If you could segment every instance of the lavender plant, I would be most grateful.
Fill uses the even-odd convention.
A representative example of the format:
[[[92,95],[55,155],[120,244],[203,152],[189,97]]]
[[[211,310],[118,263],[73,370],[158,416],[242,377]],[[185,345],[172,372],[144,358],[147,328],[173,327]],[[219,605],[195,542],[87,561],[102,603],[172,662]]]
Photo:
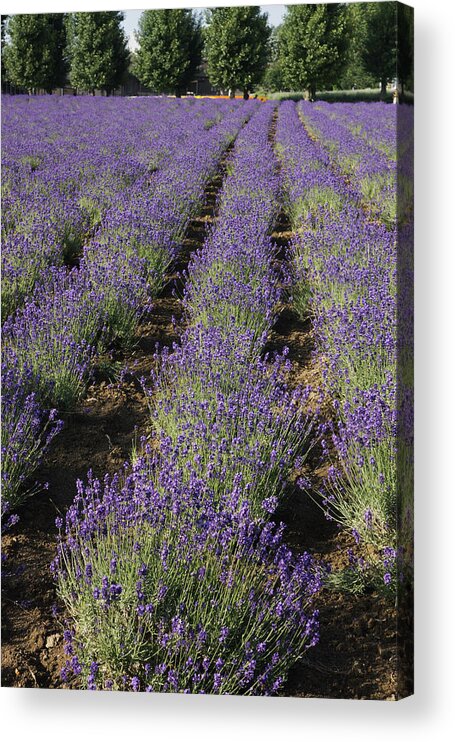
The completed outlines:
[[[310,427],[309,421],[302,411],[307,391],[298,390],[293,394],[287,391],[283,379],[283,371],[289,370],[282,357],[270,363],[259,359],[260,349],[275,318],[276,304],[280,295],[277,276],[272,265],[274,249],[266,237],[278,212],[278,192],[277,163],[268,137],[275,106],[271,104],[260,109],[249,122],[237,140],[228,169],[228,174],[220,194],[217,220],[202,249],[190,262],[184,300],[190,329],[170,356],[165,350],[160,374],[153,384],[152,405],[152,421],[160,437],[180,443],[182,459],[190,461],[195,455],[210,471],[215,467],[220,468],[221,478],[217,494],[239,476],[249,490],[252,513],[259,514],[263,508],[272,513],[278,503],[286,479],[297,453],[303,454]],[[245,203],[250,207],[245,214]]]
[[[285,353],[272,359],[259,357],[260,345],[252,331],[239,333],[232,329],[230,336],[216,328],[197,327],[184,335],[181,346],[174,346],[173,352],[164,351],[158,375],[148,393],[151,407],[152,424],[161,443],[171,442],[179,452],[179,460],[183,470],[195,461],[208,476],[218,473],[212,485],[214,498],[220,500],[224,492],[239,482],[248,494],[248,503],[253,517],[263,518],[266,513],[273,513],[283,496],[287,480],[298,457],[302,464],[308,452],[312,420],[304,411],[309,390],[298,388],[293,391],[288,389],[285,381],[289,368]]]
[[[275,693],[280,689],[290,665],[316,640],[316,614],[308,607],[321,582],[321,574],[307,554],[295,559],[282,542],[282,529],[267,523],[283,494],[286,478],[299,452],[303,458],[311,424],[302,409],[307,391],[286,389],[287,355],[261,359],[260,355],[279,295],[278,280],[272,267],[273,249],[266,238],[278,210],[276,164],[268,138],[274,106],[266,106],[253,117],[236,144],[219,201],[219,216],[203,250],[190,263],[184,301],[188,327],[179,344],[157,355],[158,368],[147,391],[150,401],[155,445],[137,452],[130,470],[102,486],[90,478],[86,487],[79,483],[79,493],[69,513],[54,569],[60,592],[73,622],[74,632],[67,635],[69,659],[65,673],[76,673],[86,687],[217,693]],[[259,169],[259,157],[266,158],[265,174]],[[234,195],[242,181],[243,202]],[[250,204],[250,218],[244,217],[244,203]],[[244,229],[237,233],[243,215]]]
[[[268,235],[279,212],[279,184],[276,159],[269,138],[272,117],[276,106],[271,102],[258,110],[238,137],[228,167],[228,174],[220,194],[216,224],[209,234],[203,248],[194,255],[190,262],[188,279],[185,288],[184,305],[189,322],[209,327],[228,328],[234,327],[241,333],[248,329],[259,338],[270,328],[275,320],[277,303],[280,297],[279,276],[273,264],[277,252]]]
[[[59,592],[78,628],[77,634],[66,630],[68,661],[63,676],[78,675],[83,686],[93,689],[116,689],[190,693],[273,694],[282,686],[290,665],[317,640],[317,615],[311,603],[321,584],[321,572],[307,553],[296,559],[282,541],[282,530],[271,525],[259,525],[250,518],[247,500],[240,484],[226,491],[222,504],[214,501],[212,490],[217,474],[207,477],[196,462],[184,478],[176,461],[179,452],[166,451],[167,467],[155,466],[149,450],[125,475],[103,483],[89,478],[86,487],[79,483],[78,495],[67,514],[65,531],[54,566]]]
[[[114,169],[102,159],[104,170],[98,181],[107,184],[115,171],[117,184],[108,191],[114,202],[99,228],[84,250],[79,269],[52,269],[40,274],[47,264],[47,258],[43,259],[32,275],[19,270],[17,281],[23,288],[16,290],[12,281],[7,282],[14,296],[11,307],[25,297],[37,282],[35,291],[24,306],[8,318],[4,325],[3,342],[8,351],[7,368],[19,369],[20,378],[27,378],[27,393],[42,410],[53,406],[70,410],[85,392],[96,353],[105,351],[111,341],[132,342],[138,321],[162,286],[165,272],[176,252],[189,220],[202,201],[205,187],[224,151],[256,108],[257,103],[241,107],[237,104],[210,102],[210,109],[219,108],[218,123],[208,130],[204,125],[207,105],[200,104],[201,122],[188,123],[186,105],[175,105],[166,110],[163,125],[174,115],[176,128],[186,120],[184,132],[169,142],[168,153],[174,153],[174,160],[160,172],[154,167],[155,198],[151,200],[148,180],[143,177],[145,166],[141,159],[151,149],[143,146],[133,152],[138,161],[125,159]],[[46,150],[46,156],[34,160],[36,181],[28,184],[26,189],[38,192],[41,199],[47,187],[40,171],[47,160],[56,163]],[[81,160],[76,182],[80,176],[93,185],[100,156],[92,163],[88,156]],[[68,192],[77,199],[78,192],[72,177],[63,168],[56,185],[59,191]],[[11,419],[18,420],[23,412],[18,407],[24,397],[12,389],[7,391]],[[12,213],[20,212],[21,197],[11,184],[7,187]],[[5,448],[4,463],[5,477],[16,477],[11,470],[13,458]],[[6,145],[6,161],[10,166],[10,181],[14,182],[15,154],[9,164],[10,148]],[[144,118],[150,105],[160,107],[156,103],[140,104],[142,125],[141,132],[145,135]],[[29,433],[36,431],[36,450],[42,450],[38,424],[29,424]],[[90,125],[79,143],[82,151],[89,148]],[[192,132],[192,149],[181,150],[179,145],[187,144]],[[164,129],[154,142],[158,147],[164,142]],[[17,258],[20,266],[27,263],[23,254]],[[135,138],[126,142],[127,148],[137,144]],[[186,175],[183,189],[178,190],[180,179]],[[121,145],[114,139],[111,154]],[[13,445],[10,436],[4,446]],[[28,182],[22,172],[20,182]],[[30,168],[28,159],[21,165]],[[9,229],[15,231],[12,219]]]
[[[412,437],[409,429],[399,431],[399,421],[402,416],[402,404],[398,398],[399,388],[410,390],[412,384],[411,355],[405,348],[400,350],[397,328],[397,271],[398,263],[397,230],[369,220],[362,206],[363,195],[347,184],[333,166],[319,143],[311,140],[297,119],[293,103],[286,103],[280,109],[277,134],[289,199],[295,204],[310,179],[338,195],[337,209],[332,208],[333,200],[319,210],[314,202],[294,225],[297,231],[293,246],[297,283],[296,295],[306,289],[317,337],[318,352],[325,360],[324,375],[326,386],[334,402],[336,423],[331,432],[338,457],[328,479],[323,501],[331,516],[340,521],[365,551],[361,561],[362,580],[378,579],[393,592],[396,588],[397,524],[408,521],[411,507],[409,477],[412,466],[405,452]],[[400,259],[409,266],[409,256],[405,249]],[[333,147],[344,146],[343,142],[333,136]],[[399,386],[397,364],[398,352],[401,358]],[[336,114],[329,125],[337,128]],[[311,120],[319,120],[320,113],[316,112]],[[409,336],[404,326],[401,337]]]
[[[110,333],[124,344],[132,342],[138,319],[162,288],[166,272],[178,253],[190,220],[201,206],[205,196],[205,187],[215,171],[223,153],[235,137],[238,131],[253,112],[255,105],[242,109],[235,105],[211,130],[193,131],[192,141],[185,141],[185,148],[175,150],[172,164],[155,173],[152,199],[146,180],[140,179],[130,190],[127,197],[123,195],[110,210],[96,237],[84,252],[83,265],[96,291],[103,295]]]
[[[31,477],[41,462],[45,453],[53,438],[59,431],[63,425],[62,421],[56,419],[56,411],[45,412],[38,403],[36,396],[30,389],[33,384],[30,373],[4,361],[2,368],[2,390],[3,394],[2,411],[1,445],[2,465],[2,522],[5,516],[14,512],[25,499],[39,491],[39,485],[31,483]]]
[[[50,272],[48,280],[35,294],[34,299],[5,322],[2,341],[11,352],[11,356],[21,375],[27,370],[33,379],[31,391],[35,392],[42,405],[70,409],[82,395],[88,381],[91,362],[105,322],[99,306],[99,298],[91,289],[84,276],[77,271],[66,274],[65,269],[55,269]]]
[[[84,247],[95,229],[102,229],[104,217],[114,205],[127,199],[131,187],[140,182],[146,198],[153,189],[155,172],[169,169],[175,156],[180,157],[188,145],[194,144],[204,151],[203,141],[207,121],[221,122],[239,107],[227,101],[198,101],[196,115],[192,116],[195,101],[174,102],[150,98],[140,100],[72,99],[38,98],[30,99],[25,96],[3,96],[2,115],[2,225],[4,240],[2,259],[2,311],[5,318],[31,295],[35,283],[41,281],[49,265],[73,264],[80,258]]]
[[[361,199],[368,207],[375,218],[391,228],[396,225],[397,215],[397,175],[396,164],[386,156],[373,149],[362,139],[350,133],[336,118],[327,116],[325,108],[319,105],[314,109],[303,101],[299,106],[305,125],[310,133],[320,139],[342,171],[349,180]]]

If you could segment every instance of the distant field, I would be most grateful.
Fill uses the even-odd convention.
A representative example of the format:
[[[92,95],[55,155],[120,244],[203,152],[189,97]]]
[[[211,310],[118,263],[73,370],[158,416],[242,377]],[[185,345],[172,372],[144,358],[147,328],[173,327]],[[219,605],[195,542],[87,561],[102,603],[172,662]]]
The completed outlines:
[[[364,89],[366,90],[350,90],[328,91],[318,91],[316,96],[318,100],[330,102],[379,102],[382,100],[379,90]],[[296,101],[304,99],[306,94],[304,91],[294,91],[292,92],[280,92],[267,94],[261,92],[262,95],[274,100],[292,100]],[[404,98],[406,102],[413,102],[413,93],[406,91]],[[393,99],[393,95],[392,91],[388,91],[384,101],[391,103]]]

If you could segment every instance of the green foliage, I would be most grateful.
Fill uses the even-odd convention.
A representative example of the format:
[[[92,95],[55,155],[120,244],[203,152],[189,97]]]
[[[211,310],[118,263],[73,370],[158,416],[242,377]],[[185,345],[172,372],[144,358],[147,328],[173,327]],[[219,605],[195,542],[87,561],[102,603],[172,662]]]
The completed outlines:
[[[314,98],[317,89],[336,84],[346,64],[348,47],[347,18],[347,6],[339,3],[289,6],[279,33],[279,54],[285,86],[291,90],[307,89],[311,98]]]
[[[362,57],[362,51],[366,43],[367,21],[367,16],[365,10],[364,3],[350,3],[347,7],[347,18],[349,42],[346,67],[339,81],[339,87],[342,89],[352,89],[354,85],[356,89],[360,89],[377,87],[377,79],[370,73],[365,68]]]
[[[361,52],[361,56],[364,67],[377,80],[381,80],[381,92],[385,95],[387,80],[396,77],[397,73],[397,2],[381,2],[379,3],[366,3],[362,4],[366,20],[366,30]]]
[[[137,38],[139,46],[134,59],[133,71],[144,85],[159,93],[175,93],[179,95],[187,86],[201,61],[202,41],[200,20],[190,10],[181,9],[144,11],[140,17]]]
[[[305,321],[310,313],[310,308],[311,288],[307,280],[305,270],[303,265],[296,261],[295,261],[293,266],[294,270],[294,284],[292,292],[292,306],[301,321]]]
[[[2,49],[3,51],[3,47],[6,37],[6,28],[9,16],[10,15],[1,15],[1,37]]]
[[[318,92],[317,97],[319,101],[333,102],[366,102],[383,101],[391,103],[393,98],[392,93],[388,91],[387,95],[382,97],[379,89],[372,90],[370,89],[343,90],[323,91]],[[307,91],[294,91],[292,92],[280,91],[267,96],[271,99],[276,100],[292,100],[297,101],[305,99],[308,95]],[[403,99],[412,104],[413,100],[413,93],[405,93]]]
[[[397,42],[398,46],[397,61],[397,69],[398,77],[404,87],[413,90],[414,58],[414,8],[398,2],[397,9]]]
[[[48,14],[49,23],[51,27],[54,38],[54,59],[53,57],[55,73],[54,87],[62,87],[65,85],[69,68],[69,62],[67,52],[67,36],[66,32],[67,26],[67,14],[55,13],[53,14]]]
[[[284,89],[283,77],[279,55],[279,27],[273,27],[271,31],[270,42],[270,61],[266,69],[262,83],[264,90],[274,93]]]
[[[31,92],[41,88],[49,92],[55,87],[63,86],[65,81],[67,67],[64,55],[66,39],[64,14],[52,13],[48,14],[34,14],[28,15],[20,14],[8,17],[7,28],[2,16],[2,48],[6,29],[10,41],[5,45],[2,57],[2,70],[4,62],[8,80],[19,87]]]
[[[292,224],[296,227],[304,221],[308,226],[308,228],[315,229],[319,228],[321,221],[326,217],[327,212],[334,213],[341,211],[343,204],[342,198],[337,192],[330,188],[315,185],[307,190],[305,196],[297,199],[290,204],[288,208]]]
[[[120,24],[123,19],[123,14],[119,12],[74,13],[70,18],[68,31],[70,58],[70,80],[72,85],[77,88],[94,93],[95,89],[105,90],[108,94],[119,85],[128,66],[129,56],[125,34]]]
[[[265,72],[262,83],[262,87],[266,92],[276,93],[284,89],[283,75],[279,59],[269,64]]]
[[[8,15],[1,15],[1,77],[2,83],[8,81],[8,75],[5,64],[4,59],[4,52],[6,45],[6,29],[9,17]]]
[[[271,31],[267,23],[267,15],[260,12],[260,7],[226,7],[210,9],[208,17],[209,22],[205,32],[205,50],[207,61],[208,76],[213,86],[225,90],[230,90],[230,95],[234,95],[236,89],[244,90],[244,96],[256,85],[260,83],[266,67],[269,55],[269,40]]]

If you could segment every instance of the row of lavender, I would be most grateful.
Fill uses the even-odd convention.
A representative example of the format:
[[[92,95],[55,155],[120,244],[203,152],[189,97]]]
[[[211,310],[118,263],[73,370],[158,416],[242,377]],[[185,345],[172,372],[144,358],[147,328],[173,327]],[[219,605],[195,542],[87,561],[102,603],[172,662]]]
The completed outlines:
[[[83,251],[79,267],[69,271],[65,268],[51,268],[43,275],[25,305],[7,319],[3,328],[3,403],[2,454],[3,512],[12,510],[32,491],[25,486],[51,440],[62,425],[56,421],[56,408],[69,411],[84,393],[97,354],[106,350],[113,341],[130,342],[142,314],[161,287],[166,269],[180,248],[181,237],[192,215],[202,202],[206,184],[215,171],[222,155],[258,104],[241,105],[237,103],[212,108],[219,122],[210,127],[195,125],[193,136],[184,138],[185,147],[176,148],[168,166],[156,173],[151,190],[145,177],[138,178],[128,189],[121,191]]]
[[[373,149],[385,154],[389,159],[396,162],[399,168],[412,152],[414,141],[413,114],[413,107],[406,104],[396,109],[385,103],[335,104],[331,106],[322,102],[316,106],[320,111],[340,125],[345,127],[355,137],[365,141]]]
[[[105,213],[126,199],[129,189],[134,186],[149,195],[154,185],[154,173],[169,166],[175,152],[184,150],[198,134],[221,120],[230,108],[225,104],[217,105],[212,101],[199,103],[195,111],[195,101],[176,103],[154,99],[127,101],[100,100],[95,103],[89,99],[10,97],[4,96],[2,110],[2,314],[4,319],[29,297],[36,282],[41,281],[49,265],[72,264],[79,256],[91,232],[98,228]]]
[[[159,371],[144,386],[149,397],[154,436],[123,473],[102,483],[90,478],[80,489],[64,525],[54,571],[71,622],[65,636],[70,657],[63,675],[79,674],[81,683],[90,688],[123,688],[132,690],[258,694],[275,693],[282,686],[288,669],[307,647],[317,642],[317,616],[312,607],[312,596],[320,587],[320,572],[307,553],[296,559],[282,541],[282,529],[269,521],[283,495],[286,476],[309,435],[309,423],[301,407],[305,391],[290,392],[285,385],[286,355],[261,359],[261,350],[274,320],[280,293],[280,277],[274,267],[275,249],[268,236],[279,209],[279,184],[276,161],[269,136],[275,104],[264,104],[251,119],[236,141],[218,204],[218,215],[202,249],[190,260],[184,297],[186,328],[178,345],[157,355]]]
[[[377,149],[392,160],[397,160],[396,138],[397,110],[386,103],[353,103],[333,104],[329,105],[322,101],[317,103],[317,109],[339,125],[344,126],[350,131],[353,136],[364,139],[373,149]]]
[[[361,551],[361,556],[353,557],[353,567],[342,577],[349,579],[351,588],[361,587],[369,579],[377,579],[394,591],[396,584],[398,539],[410,545],[412,482],[412,426],[406,412],[412,385],[412,313],[400,313],[400,331],[398,335],[397,283],[403,290],[403,272],[398,276],[399,267],[404,264],[408,284],[412,285],[412,225],[400,226],[400,254],[398,250],[396,208],[394,220],[388,203],[386,225],[379,219],[386,195],[383,188],[384,177],[394,183],[392,166],[365,145],[360,148],[357,141],[334,120],[306,105],[300,106],[301,119],[294,103],[285,103],[280,109],[277,133],[277,144],[283,167],[291,216],[296,234],[293,246],[296,276],[295,291],[296,308],[304,314],[310,309],[314,317],[318,351],[324,361],[324,376],[336,413],[336,427],[331,431],[338,458],[331,471],[323,497],[328,513],[352,533]],[[365,178],[372,184],[370,201],[364,186]],[[322,140],[315,142],[315,131]]]
[[[339,115],[339,119],[351,133],[367,142],[372,148],[386,154],[388,158],[396,163],[397,172],[395,202],[397,224],[399,229],[413,221],[413,203],[414,191],[413,187],[414,173],[414,121],[413,106],[403,105],[391,108],[383,104],[363,104],[357,108],[353,105],[346,106],[346,110],[341,111],[336,106],[332,115]]]
[[[354,105],[343,107],[320,103],[315,106],[302,102],[299,108],[305,119],[305,124],[310,135],[322,143],[358,195],[359,200],[366,206],[372,217],[390,228],[408,223],[412,217],[413,201],[413,129],[412,106],[404,106],[392,109],[381,104],[369,104],[358,113]],[[379,140],[383,146],[377,146],[378,135],[371,123],[372,107],[376,109],[376,114],[386,125]]]

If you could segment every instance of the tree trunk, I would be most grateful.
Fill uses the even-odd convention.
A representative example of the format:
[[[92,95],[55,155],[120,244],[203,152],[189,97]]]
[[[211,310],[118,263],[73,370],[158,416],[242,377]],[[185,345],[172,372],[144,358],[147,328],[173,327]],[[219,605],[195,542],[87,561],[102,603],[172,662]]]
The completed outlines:
[[[381,98],[385,98],[387,93],[387,80],[386,78],[382,78],[381,81],[381,89],[380,96]]]
[[[248,90],[245,89],[243,93],[243,98],[244,100],[248,100],[249,99],[249,95]]]

